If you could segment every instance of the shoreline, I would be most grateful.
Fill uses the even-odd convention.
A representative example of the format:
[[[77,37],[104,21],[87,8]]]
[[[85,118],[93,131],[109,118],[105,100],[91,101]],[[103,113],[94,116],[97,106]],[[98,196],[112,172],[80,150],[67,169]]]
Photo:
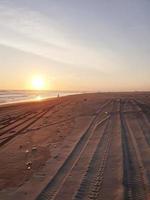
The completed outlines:
[[[0,103],[0,108],[3,107],[12,106],[17,105],[15,106],[22,104],[22,105],[26,104],[30,103],[28,104],[33,103],[38,103],[46,101],[51,101],[51,100],[65,97],[70,96],[83,94],[85,93],[75,93],[73,94],[68,94],[57,97],[57,96],[48,97],[36,99],[37,98],[33,99],[24,100],[16,101],[12,102]]]
[[[59,94],[59,97],[71,95],[82,94],[78,92],[64,92],[46,91],[24,91],[20,90],[16,91],[11,91],[12,90],[8,91],[1,91],[0,98],[1,99],[5,99],[0,101],[0,106],[3,105],[13,104],[20,103],[33,102],[37,102],[49,99],[56,98],[57,98]],[[22,97],[23,95],[24,97],[24,98]]]

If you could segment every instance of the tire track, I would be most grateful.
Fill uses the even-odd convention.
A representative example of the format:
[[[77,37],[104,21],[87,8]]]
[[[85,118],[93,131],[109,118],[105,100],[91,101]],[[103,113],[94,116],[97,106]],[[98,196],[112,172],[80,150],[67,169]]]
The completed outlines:
[[[27,133],[23,131],[25,131],[25,130],[36,122],[49,112],[50,110],[56,106],[57,105],[53,105],[46,109],[43,109],[43,110],[37,113],[32,115],[32,113],[30,118],[26,119],[22,122],[16,125],[1,133],[0,134],[1,138],[0,139],[1,140],[0,143],[0,147],[1,147],[6,144],[14,138],[19,135]],[[9,131],[13,131],[16,133],[9,133]],[[6,134],[8,134],[8,136],[4,137],[2,137]],[[15,128],[19,129],[19,130],[15,130]],[[20,129],[19,128],[20,126]]]
[[[149,135],[150,128],[150,124],[148,119],[147,118],[147,117],[143,111],[140,107],[138,103],[136,102],[138,101],[133,100],[131,103],[131,105],[134,110],[138,110],[141,109],[141,112],[136,112],[135,115],[139,125],[142,131],[145,138],[145,140],[150,147],[150,133]]]
[[[139,157],[135,144],[135,140],[133,136],[129,130],[124,116],[123,111],[124,102],[121,102],[120,109],[120,116],[122,131],[121,130],[122,138],[123,154],[124,170],[123,168],[124,174],[123,178],[124,188],[124,199],[127,200],[146,200],[147,198],[146,183]]]
[[[103,181],[104,176],[104,171],[108,158],[108,156],[110,148],[110,143],[111,139],[110,134],[107,133],[109,128],[110,128],[110,119],[109,122],[107,125],[103,135],[99,144],[94,154],[86,174],[74,199],[76,200],[83,199],[81,200],[93,199],[93,200],[98,198],[100,191],[101,185]],[[100,156],[100,154],[101,152],[102,156]],[[94,178],[93,175],[93,171],[94,173]]]
[[[109,153],[111,148],[112,136],[112,132],[114,123],[114,119],[116,108],[117,103],[115,101],[113,107],[111,114],[111,115],[100,140],[95,151],[92,159],[89,165],[86,173],[77,192],[74,197],[74,200],[85,200],[92,199],[94,200],[101,199],[101,191],[104,178],[104,174],[108,159],[109,159]]]
[[[55,195],[56,195],[60,185],[61,185],[72,169],[72,168],[80,157],[84,148],[86,147],[88,143],[90,138],[92,137],[93,131],[93,130],[98,122],[100,115],[105,108],[106,107],[109,105],[111,105],[111,102],[109,101],[103,105],[97,114],[94,118],[92,122],[85,133],[83,134],[73,150],[68,157],[64,162],[64,163],[50,182],[42,192],[37,198],[37,200],[50,200],[55,199]],[[104,121],[100,122],[103,123]],[[99,124],[98,124],[99,126],[101,125]]]
[[[2,130],[17,122],[18,122],[26,117],[27,117],[33,113],[31,112],[27,112],[25,113],[20,115],[16,117],[14,117],[9,120],[5,121],[5,124],[4,122],[2,126],[1,124],[0,130]]]

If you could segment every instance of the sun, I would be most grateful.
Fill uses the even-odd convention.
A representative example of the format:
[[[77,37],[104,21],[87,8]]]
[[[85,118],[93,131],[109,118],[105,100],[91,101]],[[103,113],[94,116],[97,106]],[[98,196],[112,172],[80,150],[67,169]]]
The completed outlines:
[[[41,76],[34,76],[32,79],[31,85],[33,90],[44,90],[45,88],[45,81],[43,77]]]

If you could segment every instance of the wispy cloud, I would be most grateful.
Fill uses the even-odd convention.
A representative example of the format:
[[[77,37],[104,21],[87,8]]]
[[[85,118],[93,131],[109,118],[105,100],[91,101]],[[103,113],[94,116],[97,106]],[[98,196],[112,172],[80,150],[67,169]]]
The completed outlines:
[[[27,9],[18,7],[12,7],[8,4],[0,4],[0,24],[1,28],[0,39],[0,43],[5,45],[14,47],[24,51],[30,52],[45,57],[55,60],[59,62],[66,63],[72,65],[77,65],[84,68],[93,68],[106,72],[113,70],[118,63],[118,59],[114,56],[112,52],[109,51],[90,49],[87,47],[76,43],[65,37],[66,34],[62,27],[58,22],[54,20],[49,18],[37,11]],[[116,62],[116,65],[114,65],[114,62]],[[113,61],[113,65],[112,66],[112,61]]]
[[[66,42],[63,36],[63,32],[60,30],[58,30],[58,27],[55,21],[49,18],[48,18],[39,12],[37,11],[19,7],[12,7],[8,4],[1,4],[0,7],[0,24],[4,27],[6,27],[14,31],[31,38],[31,39],[35,39],[52,44],[57,46],[58,45],[63,47],[66,46]]]

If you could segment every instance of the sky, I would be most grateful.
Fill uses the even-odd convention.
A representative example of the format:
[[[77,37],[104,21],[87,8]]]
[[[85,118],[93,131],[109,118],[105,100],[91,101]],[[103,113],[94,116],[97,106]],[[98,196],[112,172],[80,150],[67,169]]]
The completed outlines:
[[[96,91],[133,91],[150,90],[150,10],[150,0],[48,0],[0,0],[0,89],[32,89],[31,82],[33,77],[37,75],[43,77],[45,84],[45,89],[54,90]]]

